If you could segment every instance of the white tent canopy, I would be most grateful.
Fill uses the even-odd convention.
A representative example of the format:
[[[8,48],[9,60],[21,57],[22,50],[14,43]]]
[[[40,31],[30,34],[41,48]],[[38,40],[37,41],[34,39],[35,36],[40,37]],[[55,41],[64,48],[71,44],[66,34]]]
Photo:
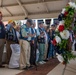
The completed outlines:
[[[70,1],[72,0],[0,0],[0,10],[3,14],[3,18],[4,22],[6,20],[12,19],[17,20],[24,19],[26,17],[34,19],[43,18],[48,18],[57,17],[58,15],[61,11],[63,7],[65,7],[66,4]]]

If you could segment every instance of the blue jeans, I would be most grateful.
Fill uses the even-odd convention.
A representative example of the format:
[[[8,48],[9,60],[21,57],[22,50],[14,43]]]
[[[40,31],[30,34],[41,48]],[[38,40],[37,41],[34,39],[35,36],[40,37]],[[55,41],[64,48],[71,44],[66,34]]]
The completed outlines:
[[[50,44],[49,53],[48,54],[48,58],[53,57],[54,57],[55,53],[54,45],[51,43]]]

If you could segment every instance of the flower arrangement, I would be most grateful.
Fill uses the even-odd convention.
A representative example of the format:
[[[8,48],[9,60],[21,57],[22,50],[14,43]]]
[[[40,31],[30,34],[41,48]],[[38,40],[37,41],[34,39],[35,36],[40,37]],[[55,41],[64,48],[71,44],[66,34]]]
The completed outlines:
[[[55,38],[54,38],[52,43],[57,46],[59,46],[59,50],[61,50],[61,53],[60,54],[56,53],[57,55],[58,60],[62,63],[65,63],[63,62],[68,63],[70,59],[72,59],[76,58],[76,54],[75,56],[71,50],[68,50],[67,46],[70,35],[69,30],[68,30],[71,25],[73,21],[74,15],[76,11],[76,4],[73,2],[69,2],[66,6],[66,7],[62,9],[62,11],[58,17],[59,23],[59,24],[56,29],[56,33]]]

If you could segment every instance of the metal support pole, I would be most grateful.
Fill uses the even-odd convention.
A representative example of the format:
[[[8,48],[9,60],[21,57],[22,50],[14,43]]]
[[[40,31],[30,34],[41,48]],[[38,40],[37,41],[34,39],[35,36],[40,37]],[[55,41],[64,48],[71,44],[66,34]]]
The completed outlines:
[[[66,63],[65,66],[63,70],[62,75],[64,75],[67,65]]]

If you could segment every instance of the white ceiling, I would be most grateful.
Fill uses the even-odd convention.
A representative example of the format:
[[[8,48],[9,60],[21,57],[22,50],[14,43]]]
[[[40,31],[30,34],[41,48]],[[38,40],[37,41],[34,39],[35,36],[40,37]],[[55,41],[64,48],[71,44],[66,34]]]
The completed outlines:
[[[7,20],[12,19],[17,20],[24,19],[26,17],[34,19],[43,18],[48,18],[57,17],[58,15],[61,11],[63,7],[65,7],[66,4],[70,1],[72,0],[0,0],[0,10],[3,14],[3,20]]]

